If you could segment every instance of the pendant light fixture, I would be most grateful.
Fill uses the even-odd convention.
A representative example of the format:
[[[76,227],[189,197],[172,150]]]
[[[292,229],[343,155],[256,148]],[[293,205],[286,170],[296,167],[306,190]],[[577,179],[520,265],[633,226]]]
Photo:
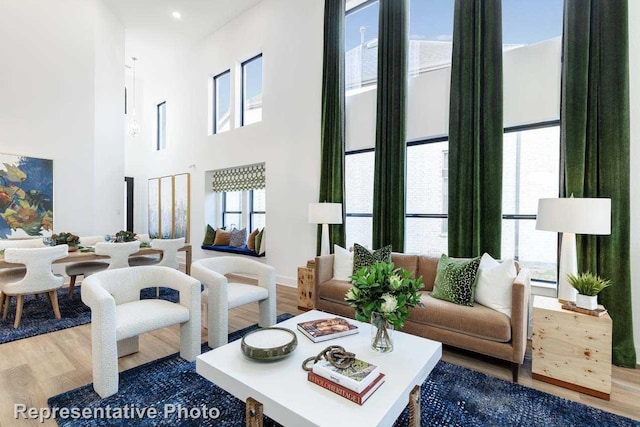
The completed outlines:
[[[137,119],[136,114],[136,64],[137,58],[132,56],[133,64],[133,104],[132,115],[129,121],[129,128],[128,130],[130,135],[134,138],[138,136],[140,132],[140,125]]]

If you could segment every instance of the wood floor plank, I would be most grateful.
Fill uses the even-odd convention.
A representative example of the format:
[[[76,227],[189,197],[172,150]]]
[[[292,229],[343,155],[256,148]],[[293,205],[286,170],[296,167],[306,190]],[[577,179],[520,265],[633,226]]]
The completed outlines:
[[[91,365],[91,325],[83,325],[68,329],[0,345],[0,426],[26,425],[55,426],[55,422],[49,421],[44,424],[17,422],[13,418],[14,403],[24,403],[36,408],[47,407],[47,398],[92,382]],[[555,395],[625,416],[640,420],[640,371],[613,367],[611,402],[607,402],[599,399],[532,379],[530,365],[520,371],[520,383]],[[179,351],[179,326],[173,326],[140,336],[140,351],[119,360],[120,371],[175,353]],[[467,352],[445,347],[443,354],[443,360],[494,376],[507,381],[511,379],[511,372],[507,364]],[[230,310],[229,333],[257,323],[259,306],[255,303]],[[297,307],[297,292],[295,288],[278,285],[277,313],[301,314]],[[207,331],[203,328],[202,341],[207,342]]]

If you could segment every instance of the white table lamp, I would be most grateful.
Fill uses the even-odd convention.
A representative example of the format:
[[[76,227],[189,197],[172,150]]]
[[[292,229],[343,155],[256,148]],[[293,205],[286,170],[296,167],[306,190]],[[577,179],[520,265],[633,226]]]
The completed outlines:
[[[557,198],[539,199],[536,226],[537,230],[561,232],[562,236],[558,283],[558,300],[575,302],[577,291],[568,283],[567,274],[577,275],[577,255],[575,234],[611,235],[611,200],[607,198],[572,198]]]
[[[310,224],[322,224],[322,229],[321,250],[320,255],[327,255],[330,253],[329,230],[328,224],[342,224],[342,203],[311,203],[309,206],[308,216]]]

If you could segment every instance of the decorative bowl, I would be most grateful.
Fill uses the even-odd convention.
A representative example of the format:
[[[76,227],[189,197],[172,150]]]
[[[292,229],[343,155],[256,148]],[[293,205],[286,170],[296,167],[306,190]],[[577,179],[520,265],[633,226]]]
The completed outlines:
[[[284,358],[294,351],[297,346],[297,338],[295,333],[289,329],[277,327],[270,327],[268,328],[262,328],[248,333],[242,338],[241,345],[241,350],[245,356],[253,360],[265,362],[276,361]]]

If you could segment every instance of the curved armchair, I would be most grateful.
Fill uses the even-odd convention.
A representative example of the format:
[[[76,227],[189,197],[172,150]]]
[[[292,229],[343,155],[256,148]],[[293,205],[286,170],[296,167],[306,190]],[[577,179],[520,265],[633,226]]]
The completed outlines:
[[[110,257],[108,270],[129,267],[129,256],[139,251],[141,241],[134,241],[132,242],[117,243],[103,242],[96,243],[95,248],[95,254],[100,255],[105,255]]]
[[[86,261],[82,262],[78,262],[66,264],[65,269],[65,273],[70,277],[70,281],[68,293],[70,299],[73,299],[73,295],[77,278],[77,276],[82,276],[86,277],[91,274],[107,269],[109,266],[109,262],[99,261]],[[104,236],[85,236],[80,238],[80,244],[83,246],[94,246],[100,242],[104,242]]]
[[[191,275],[207,287],[202,294],[203,310],[206,310],[206,316],[208,327],[208,343],[211,348],[215,348],[228,343],[228,310],[243,305],[253,302],[259,302],[259,326],[266,327],[276,324],[276,269],[270,266],[253,260],[237,257],[223,256],[198,260],[192,264]],[[238,283],[229,283],[225,275],[231,273],[245,273],[258,275],[258,286]]]
[[[153,239],[150,244],[152,249],[162,250],[162,255],[160,259],[153,257],[153,258],[144,256],[134,257],[129,260],[129,264],[132,266],[147,265],[155,265],[166,266],[171,268],[178,269],[179,265],[177,258],[178,251],[185,245],[185,238],[180,238],[176,239]]]
[[[26,274],[21,279],[10,272],[6,275],[0,275],[0,307],[4,304],[3,318],[6,319],[10,303],[10,297],[17,296],[16,312],[14,328],[19,326],[22,313],[24,295],[36,295],[42,293],[48,293],[56,320],[60,318],[56,289],[61,287],[64,281],[63,277],[52,273],[51,265],[53,261],[66,257],[68,253],[68,245],[61,245],[52,247],[32,248],[6,248],[4,256],[6,262],[24,264],[26,268]]]
[[[200,354],[201,344],[200,282],[189,276],[171,268],[159,266],[143,266],[129,268],[103,271],[86,278],[81,289],[82,301],[90,307],[92,320],[91,325],[92,355],[94,390],[103,398],[118,392],[118,358],[138,351],[138,335],[175,324],[180,324],[180,356],[191,362]],[[178,303],[155,299],[140,300],[140,293],[142,289],[159,285],[177,290],[180,295]]]

